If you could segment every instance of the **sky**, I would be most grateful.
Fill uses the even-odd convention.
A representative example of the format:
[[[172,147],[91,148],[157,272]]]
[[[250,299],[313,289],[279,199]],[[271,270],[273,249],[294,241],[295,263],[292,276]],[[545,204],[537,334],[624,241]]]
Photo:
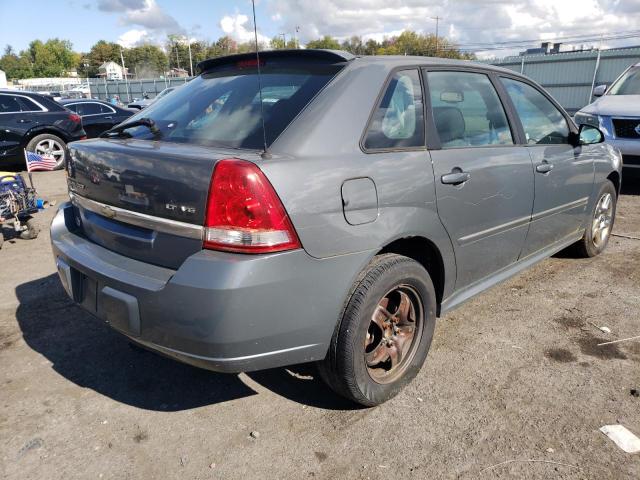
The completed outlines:
[[[480,56],[500,56],[517,53],[518,49],[482,51],[482,44],[521,40],[550,40],[580,35],[596,37],[619,32],[632,32],[633,37],[621,40],[603,40],[603,47],[640,45],[640,0],[431,0],[255,0],[259,38],[264,41],[283,32],[290,39],[298,26],[300,42],[304,42],[325,35],[344,38],[354,35],[378,39],[398,34],[405,29],[435,34],[436,22],[433,17],[439,17],[439,32],[457,43],[479,51]],[[253,39],[253,27],[250,0],[0,0],[0,49],[10,44],[18,51],[27,47],[31,40],[57,37],[70,40],[77,51],[88,51],[97,40],[115,41],[127,47],[146,42],[162,44],[168,34],[181,34],[193,39],[214,40],[226,34],[241,42]],[[599,43],[589,40],[588,45]]]

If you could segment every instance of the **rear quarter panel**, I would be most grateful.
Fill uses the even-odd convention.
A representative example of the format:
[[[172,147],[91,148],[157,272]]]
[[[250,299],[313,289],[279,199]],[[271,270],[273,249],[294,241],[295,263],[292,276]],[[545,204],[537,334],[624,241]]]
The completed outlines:
[[[348,67],[306,108],[272,146],[273,158],[261,161],[260,166],[276,189],[290,216],[305,249],[312,257],[323,258],[370,250],[372,257],[385,246],[400,238],[418,236],[427,238],[440,250],[445,267],[445,295],[450,291],[455,280],[455,261],[450,240],[437,215],[433,170],[429,153],[425,150],[376,153],[364,153],[360,148],[359,142],[373,107],[390,71],[387,67],[372,65],[362,68],[355,64]],[[378,198],[378,215],[374,222],[351,226],[345,219],[341,194],[342,186],[346,180],[367,177],[374,180]]]

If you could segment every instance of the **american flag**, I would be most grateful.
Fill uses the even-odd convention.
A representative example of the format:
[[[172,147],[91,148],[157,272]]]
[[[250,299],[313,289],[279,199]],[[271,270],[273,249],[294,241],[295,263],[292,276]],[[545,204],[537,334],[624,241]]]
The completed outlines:
[[[56,162],[53,157],[45,156],[40,155],[34,152],[25,151],[25,156],[27,167],[27,172],[40,171],[49,171],[53,170],[56,166]]]

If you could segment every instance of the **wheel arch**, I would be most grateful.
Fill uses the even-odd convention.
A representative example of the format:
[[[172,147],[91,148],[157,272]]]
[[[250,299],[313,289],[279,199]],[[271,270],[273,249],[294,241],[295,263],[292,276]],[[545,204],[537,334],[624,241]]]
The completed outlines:
[[[621,180],[620,175],[618,171],[613,171],[607,176],[607,180],[610,180],[614,185],[616,192],[617,196],[621,195],[620,194],[621,184]]]
[[[65,142],[65,146],[70,141],[68,136],[62,131],[51,126],[44,126],[42,127],[36,127],[30,130],[24,135],[23,140],[22,148],[24,149],[33,138],[39,135],[43,134],[47,134],[54,135],[58,137]]]
[[[417,236],[411,236],[397,239],[389,243],[380,250],[377,255],[388,253],[393,253],[405,256],[411,258],[419,263],[426,269],[430,276],[435,288],[437,303],[436,313],[439,316],[445,288],[445,284],[446,272],[443,257],[439,249],[435,243],[425,237]]]

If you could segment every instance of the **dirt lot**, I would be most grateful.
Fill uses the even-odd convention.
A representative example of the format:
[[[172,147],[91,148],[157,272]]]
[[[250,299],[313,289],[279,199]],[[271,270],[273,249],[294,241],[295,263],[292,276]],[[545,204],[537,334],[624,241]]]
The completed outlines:
[[[627,455],[597,430],[603,425],[621,423],[640,436],[640,399],[630,395],[630,388],[640,388],[640,342],[629,341],[603,348],[598,342],[640,335],[640,241],[615,236],[604,256],[589,260],[554,257],[472,301],[440,320],[428,361],[416,380],[394,400],[375,409],[356,409],[327,391],[308,366],[238,375],[223,375],[195,369],[135,348],[122,337],[70,304],[56,276],[46,229],[56,209],[50,208],[37,216],[43,230],[37,241],[15,240],[4,244],[0,259],[0,479],[171,478],[216,479],[274,478],[415,478],[640,479],[640,455]],[[615,233],[640,237],[640,187],[630,187],[620,199]],[[57,172],[34,175],[41,193],[51,200],[64,201],[64,176]],[[595,326],[608,326],[612,334],[601,333]]]

